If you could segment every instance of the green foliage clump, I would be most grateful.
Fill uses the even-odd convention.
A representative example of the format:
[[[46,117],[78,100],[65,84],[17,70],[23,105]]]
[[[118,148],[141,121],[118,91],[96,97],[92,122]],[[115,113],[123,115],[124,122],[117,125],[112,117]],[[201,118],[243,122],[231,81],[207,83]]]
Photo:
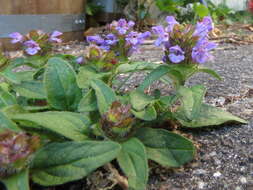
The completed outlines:
[[[0,155],[5,153],[5,142],[12,143],[14,150],[30,150],[26,155],[17,158],[26,158],[33,152],[33,157],[29,158],[29,165],[24,165],[7,177],[1,177],[1,180],[9,190],[29,190],[29,175],[34,182],[44,186],[54,186],[81,179],[85,177],[95,170],[113,161],[117,161],[122,171],[128,180],[119,182],[124,189],[145,190],[148,180],[148,159],[166,167],[180,167],[194,158],[196,150],[192,141],[179,134],[170,131],[171,127],[168,123],[175,123],[183,128],[195,128],[218,125],[232,121],[242,123],[247,122],[220,109],[203,103],[206,88],[201,85],[187,87],[183,84],[194,74],[198,72],[206,72],[218,78],[215,72],[196,63],[184,64],[158,64],[147,62],[138,62],[120,58],[109,50],[105,51],[96,46],[92,46],[84,57],[82,64],[76,63],[76,57],[69,55],[53,55],[49,53],[43,56],[29,56],[13,59],[9,59],[3,55],[0,58],[1,64],[0,73],[4,80],[0,85]],[[121,74],[131,74],[140,71],[146,71],[148,74],[144,81],[135,89],[127,93],[122,93],[120,89],[127,81],[118,81],[117,76]],[[156,80],[165,81],[175,87],[175,93],[170,95],[162,95],[158,89],[153,94],[146,93],[146,89]],[[13,69],[24,65],[29,66],[32,70],[15,72]],[[41,140],[41,147],[37,150],[38,141],[33,136],[39,136]],[[132,35],[129,41],[136,45],[135,40],[136,35]],[[20,136],[21,144],[15,145]],[[11,141],[5,139],[6,134]],[[13,167],[7,165],[7,170]],[[120,30],[125,29],[125,24]]]

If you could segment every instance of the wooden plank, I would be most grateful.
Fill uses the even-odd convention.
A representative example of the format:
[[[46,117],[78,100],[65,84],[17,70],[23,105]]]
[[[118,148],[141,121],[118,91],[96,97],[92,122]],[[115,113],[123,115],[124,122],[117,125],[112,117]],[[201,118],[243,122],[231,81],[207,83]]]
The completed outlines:
[[[76,14],[84,12],[86,0],[0,0],[0,14]]]

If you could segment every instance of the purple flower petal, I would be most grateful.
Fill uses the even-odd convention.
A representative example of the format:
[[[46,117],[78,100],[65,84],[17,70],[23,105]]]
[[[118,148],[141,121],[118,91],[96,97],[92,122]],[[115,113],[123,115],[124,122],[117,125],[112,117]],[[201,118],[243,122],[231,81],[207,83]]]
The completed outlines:
[[[169,57],[170,61],[174,63],[178,63],[184,60],[185,58],[184,54],[186,53],[177,45],[176,46],[170,47],[169,50]]]
[[[98,35],[94,35],[96,36],[87,36],[87,42],[90,43],[95,43],[96,45],[100,45],[104,43],[104,39],[103,39]]]
[[[194,34],[192,35],[194,36],[198,36],[201,38],[199,39],[206,38],[209,32],[213,30],[213,23],[211,17],[207,16],[208,17],[204,17],[202,21],[197,23]]]
[[[172,32],[174,27],[174,25],[179,24],[175,19],[175,17],[173,16],[168,16],[167,15],[166,20],[168,24],[168,27],[166,28],[167,32]]]
[[[135,24],[135,22],[131,21],[128,22],[128,27],[132,28]]]
[[[51,37],[58,37],[62,35],[63,33],[58,31],[54,31],[51,35]]]
[[[9,37],[12,38],[11,43],[16,44],[14,43],[22,42],[24,38],[20,33],[16,32],[9,34]]]
[[[41,48],[39,46],[39,44],[32,40],[30,40],[25,42],[24,41],[24,46],[25,46],[27,47],[25,51],[28,53],[26,54],[33,55],[37,54],[39,50],[41,50]]]
[[[64,33],[58,31],[54,31],[51,35],[49,39],[50,43],[51,42],[61,43],[63,41],[58,37],[60,36]]]
[[[166,33],[163,27],[164,26],[154,26],[156,27],[152,27],[152,29],[153,33],[157,35],[158,37],[159,38],[155,41],[155,45],[158,46],[159,46],[164,43],[168,41],[169,41],[169,35],[167,31]]]
[[[192,57],[193,61],[197,62],[198,63],[202,64],[212,59],[213,56],[209,53],[209,51],[217,47],[217,45],[215,43],[211,42],[210,43],[207,39],[203,39],[199,41],[193,49],[192,52]]]
[[[77,64],[82,64],[84,62],[84,58],[81,56],[77,58],[76,61]]]

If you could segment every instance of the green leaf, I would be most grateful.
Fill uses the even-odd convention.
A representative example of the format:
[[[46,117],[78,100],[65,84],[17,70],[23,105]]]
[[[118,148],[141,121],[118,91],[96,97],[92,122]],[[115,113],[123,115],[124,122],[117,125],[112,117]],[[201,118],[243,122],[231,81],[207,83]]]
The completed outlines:
[[[64,60],[60,58],[53,58],[49,59],[45,73],[44,78],[44,84],[46,91],[48,102],[52,107],[58,110],[65,110],[72,111],[76,109],[80,101],[81,97],[82,94],[81,89],[78,88],[76,81],[76,76],[74,71],[72,67]]]
[[[27,121],[32,122],[41,126],[49,130],[53,131],[66,137],[73,140],[80,141],[84,140],[88,138],[90,122],[88,118],[82,114],[70,112],[64,112],[48,111],[50,112],[33,113],[23,114],[19,114],[12,116],[12,119],[16,121]]]
[[[148,106],[148,107],[141,111],[136,111],[132,109],[131,111],[135,116],[136,117],[145,121],[151,121],[156,119],[157,117],[157,113],[154,107],[155,106]]]
[[[2,180],[0,179],[5,185],[7,189],[8,190],[27,190],[31,189],[29,187],[29,170],[27,169],[25,170],[24,170],[6,179]]]
[[[34,172],[32,176],[33,181],[44,186],[50,186],[57,185],[76,180],[80,179],[86,176],[91,172],[109,162],[115,158],[118,154],[121,148],[119,144],[111,141],[87,141],[83,142],[76,142],[54,143],[50,144],[39,151],[35,156],[33,163],[32,168]]]
[[[21,82],[21,81],[18,76],[17,76],[15,72],[12,71],[12,68],[7,67],[5,70],[0,72],[0,76],[4,78],[9,82],[16,84],[20,84]]]
[[[131,139],[127,141],[122,144],[122,149],[120,153],[117,158],[117,160],[121,168],[124,172],[128,178],[129,184],[129,189],[136,190],[145,190],[148,179],[148,165],[146,151],[144,146],[139,140],[135,138],[131,138]]]
[[[132,91],[130,94],[130,100],[132,107],[136,110],[142,110],[148,105],[153,103],[155,99],[155,98],[144,93],[144,92],[137,89],[137,90]]]
[[[7,91],[5,91],[1,86],[0,89],[0,109],[1,109],[7,106],[17,104],[17,102],[15,98],[12,94]]]
[[[46,99],[46,93],[42,82],[36,81],[25,81],[18,84],[12,86],[13,90],[17,92],[21,96],[28,98],[35,99]]]
[[[1,111],[9,118],[10,118],[14,115],[16,114],[27,113],[27,112],[23,107],[18,104],[14,104],[3,108]]]
[[[166,65],[162,65],[158,67],[154,70],[146,77],[142,83],[137,89],[138,90],[143,91],[155,81],[160,79],[163,76],[168,73],[170,68]]]
[[[178,91],[178,94],[182,103],[181,108],[181,112],[184,112],[184,115],[190,120],[192,120],[198,117],[202,103],[204,96],[206,92],[206,88],[204,86],[200,85],[197,85],[190,88],[185,87],[181,86]]]
[[[169,167],[179,167],[184,164],[192,160],[194,156],[195,152],[195,149],[193,143],[187,139],[177,134],[168,131],[163,129],[141,128],[136,132],[136,137],[145,145],[147,152],[148,158],[164,166]]]
[[[97,101],[95,91],[91,89],[92,90],[89,90],[85,96],[84,95],[80,102],[78,107],[78,111],[81,112],[87,112],[96,111],[97,109]]]
[[[19,132],[21,131],[18,126],[7,117],[4,113],[0,111],[0,132],[1,132],[5,130],[10,130],[14,131]]]
[[[198,72],[203,72],[208,74],[219,80],[221,80],[223,79],[219,76],[220,75],[213,70],[208,68],[207,68],[199,66],[198,68]]]
[[[88,88],[90,86],[91,80],[95,79],[99,79],[103,80],[105,78],[110,76],[111,74],[111,72],[97,72],[93,67],[86,65],[88,66],[84,66],[80,67],[79,72],[77,76],[77,83],[80,88]]]
[[[112,103],[117,100],[115,92],[110,87],[100,80],[96,79],[95,79],[91,81],[91,86],[94,90],[96,94],[97,99],[97,103],[99,111],[101,115],[107,112],[109,108],[110,108]]]
[[[211,106],[206,104],[202,104],[200,108],[199,114],[192,120],[188,120],[185,116],[182,110],[177,111],[179,112],[174,113],[174,117],[185,127],[195,128],[199,127],[212,126],[218,125],[229,122],[237,122],[245,124],[248,122],[244,120],[231,114],[231,113],[222,110],[222,109]]]
[[[151,70],[153,70],[159,66],[161,65],[150,62],[135,62],[133,63],[128,64],[130,63],[128,63],[119,65],[117,69],[118,73],[124,73],[140,71]]]
[[[23,71],[21,72],[17,72],[15,73],[17,77],[18,77],[20,81],[29,81],[33,80],[34,74],[37,72],[35,71]]]
[[[208,16],[209,12],[208,6],[207,8],[205,5],[204,5],[200,3],[194,3],[194,6],[193,7],[196,14],[201,18],[206,17],[204,16]]]

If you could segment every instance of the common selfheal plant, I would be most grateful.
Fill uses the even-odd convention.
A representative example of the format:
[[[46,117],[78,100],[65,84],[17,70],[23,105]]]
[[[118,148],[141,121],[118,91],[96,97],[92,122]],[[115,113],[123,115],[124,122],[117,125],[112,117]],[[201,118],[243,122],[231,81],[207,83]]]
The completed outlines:
[[[211,55],[210,51],[217,47],[216,43],[208,41],[208,34],[213,28],[212,18],[208,16],[203,18],[203,20],[199,22],[195,25],[190,25],[180,24],[176,21],[174,17],[170,16],[166,17],[167,26],[156,26],[152,28],[153,33],[158,37],[154,44],[157,46],[162,46],[164,51],[164,55],[162,59],[164,63],[168,64],[173,71],[169,72],[168,75],[173,76],[174,81],[173,85],[177,87],[184,84],[186,80],[197,72],[205,72],[219,79],[221,79],[216,72],[200,65],[212,60],[213,56]]]
[[[196,26],[181,25],[176,21],[174,17],[168,16],[166,19],[167,23],[167,27],[160,26],[156,26],[152,28],[153,33],[158,36],[157,40],[155,41],[155,45],[158,46],[163,45],[165,54],[163,60],[165,62],[169,64],[193,64],[204,63],[207,61],[211,60],[212,57],[209,52],[217,46],[213,42],[208,42],[208,33],[213,29],[213,25],[211,17],[204,17],[202,21],[198,22]]]
[[[103,49],[107,51],[112,51],[117,56],[119,60],[127,60],[134,52],[138,51],[141,44],[143,44],[144,40],[151,36],[151,33],[147,31],[147,32],[142,33],[134,31],[133,28],[135,24],[132,20],[128,22],[124,19],[121,19],[117,21],[114,21],[108,26],[109,32],[107,35],[99,36],[100,35],[90,36],[87,37],[87,41],[91,44],[95,44]]]
[[[16,43],[21,43],[25,52],[27,56],[41,55],[43,56],[50,53],[52,50],[52,43],[60,43],[63,41],[59,38],[62,34],[62,33],[58,31],[54,31],[54,32],[48,34],[43,32],[43,31],[38,30],[34,30],[25,35],[24,36],[17,32],[12,33],[8,36],[12,39],[11,42],[11,43],[15,44]]]
[[[157,44],[163,44],[165,52],[164,60],[165,64],[160,64],[145,62],[125,61],[133,51],[137,51],[145,39],[150,36],[149,32],[140,33],[132,30],[134,23],[122,19],[110,25],[110,31],[104,36],[91,36],[87,38],[90,44],[84,56],[78,57],[60,54],[48,56],[51,41],[59,42],[59,32],[55,32],[49,35],[38,31],[31,33],[23,38],[18,35],[13,35],[15,42],[24,42],[27,53],[35,55],[14,61],[0,54],[0,73],[6,80],[0,84],[0,180],[5,186],[7,190],[29,190],[29,177],[37,184],[44,186],[54,186],[64,184],[72,181],[81,180],[99,167],[103,167],[116,177],[112,179],[115,185],[115,180],[123,190],[145,190],[148,183],[149,169],[149,160],[170,168],[180,167],[194,158],[196,150],[191,140],[171,131],[175,124],[180,127],[193,128],[218,125],[232,121],[244,123],[247,122],[223,110],[204,103],[206,88],[201,85],[185,87],[184,82],[193,74],[201,70],[219,78],[215,72],[202,67],[199,63],[203,63],[211,58],[210,52],[216,45],[208,40],[207,36],[211,26],[210,19],[206,18],[195,27],[191,26],[180,25],[173,17],[167,17],[168,26],[164,28],[160,26],[153,28],[159,39]],[[119,90],[124,85],[128,89],[126,81],[116,81],[120,74],[132,73],[140,71],[149,72],[143,82],[133,90],[126,93]],[[175,92],[164,95],[157,88],[154,93],[147,93],[146,89],[150,87],[154,82],[165,75],[164,81],[175,82]],[[34,69],[27,71],[10,72],[24,62],[32,65]],[[28,134],[29,131],[43,138],[42,145],[38,151],[39,138]]]

